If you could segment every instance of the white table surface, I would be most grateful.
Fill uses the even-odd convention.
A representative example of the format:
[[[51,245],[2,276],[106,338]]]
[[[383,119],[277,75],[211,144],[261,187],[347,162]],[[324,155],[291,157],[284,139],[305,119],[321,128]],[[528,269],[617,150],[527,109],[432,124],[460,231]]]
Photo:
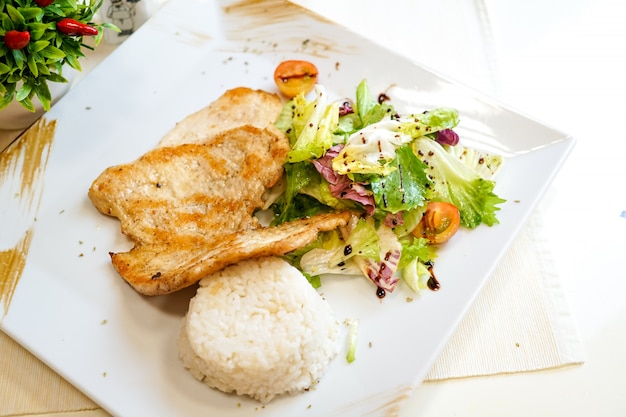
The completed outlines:
[[[357,0],[326,1],[298,0],[295,2],[461,82],[487,93],[516,109],[576,137],[577,145],[540,205],[557,268],[561,275],[586,353],[585,365],[530,373],[474,378],[422,384],[405,405],[400,416],[509,416],[626,416],[626,302],[626,135],[622,127],[626,116],[626,3],[619,0],[559,0],[545,1],[485,0],[399,1],[380,2]],[[102,411],[70,414],[74,416],[105,416]],[[101,56],[96,56],[90,63],[94,66]]]

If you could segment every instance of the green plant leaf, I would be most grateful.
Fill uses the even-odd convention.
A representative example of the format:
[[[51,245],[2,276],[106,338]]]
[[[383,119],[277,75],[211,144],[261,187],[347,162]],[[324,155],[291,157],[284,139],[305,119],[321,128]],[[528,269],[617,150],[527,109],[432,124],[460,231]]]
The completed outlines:
[[[7,4],[6,7],[7,12],[12,22],[16,25],[24,25],[25,23],[25,19],[23,15],[16,8],[10,4]]]
[[[41,51],[47,47],[50,43],[49,41],[35,41],[37,42],[33,42],[29,45],[29,49],[31,53],[36,53]]]
[[[120,33],[121,31],[121,29],[115,25],[109,22],[104,22],[97,26],[100,28],[102,28],[114,31]]]
[[[58,32],[56,32],[56,35],[54,39],[54,46],[58,47],[56,48],[61,48],[63,44],[64,39],[62,34]]]
[[[38,7],[20,7],[19,9],[18,7],[18,12],[22,15],[25,20],[27,20],[34,19],[43,14],[43,9],[42,9]]]
[[[46,76],[50,75],[50,71],[48,67],[48,66],[41,62],[37,62],[38,70],[40,75],[42,75]]]
[[[34,77],[38,77],[39,76],[39,72],[36,61],[35,60],[33,56],[31,55],[27,62],[28,67]]]
[[[56,31],[52,30],[46,30],[39,40],[44,40],[49,41],[52,43],[53,40],[55,40],[58,34]]]
[[[60,17],[65,17],[65,13],[59,7],[53,3],[53,4],[50,5],[46,7],[46,12],[56,15]]]
[[[18,100],[23,107],[32,112],[35,112],[35,108],[30,98],[26,98],[23,100]]]
[[[16,95],[16,100],[21,101],[25,100],[27,98],[31,95],[32,90],[32,86],[30,83],[26,83],[22,85],[22,87],[17,90]]]
[[[12,71],[7,79],[7,82],[13,84],[14,84],[22,80],[22,79],[21,75],[19,71]]]
[[[29,31],[31,36],[31,40],[36,41],[41,39],[44,35],[46,31],[52,25],[43,23],[37,22],[32,22],[26,25]]]
[[[76,10],[78,6],[76,1],[74,0],[65,0],[65,3],[70,7],[75,10]]]
[[[103,38],[104,33],[103,32],[102,30],[99,30],[97,35],[94,38],[94,45],[97,46],[98,46]]]
[[[8,106],[13,100],[14,99],[14,95],[11,93],[7,93],[5,92],[3,96],[0,99],[0,110]],[[3,86],[1,85],[0,85],[1,88]],[[3,92],[1,91],[0,91],[1,94]]]
[[[25,64],[26,58],[22,50],[12,50],[12,54],[15,62],[15,66],[19,68],[20,70],[24,68]]]
[[[51,72],[48,77],[48,80],[52,82],[66,83],[69,81],[61,75],[57,73]]]
[[[48,86],[45,81],[40,83],[35,86],[35,93],[41,103],[43,108],[47,111],[50,110],[51,100],[51,94]]]
[[[80,63],[78,59],[75,55],[67,55],[67,63],[73,68],[79,71],[83,70],[82,69]]]
[[[2,90],[5,97],[10,96],[11,100],[13,99],[16,87],[14,83],[9,83],[7,84],[0,84],[0,87],[2,87]]]
[[[7,14],[2,19],[1,21],[2,29],[5,33],[15,28],[15,26]]]
[[[1,62],[0,63],[0,75],[2,74],[6,74],[12,69],[9,66]]]
[[[41,56],[51,59],[56,60],[60,60],[66,57],[66,54],[60,49],[54,46],[50,45],[47,46],[47,47],[40,51]]]

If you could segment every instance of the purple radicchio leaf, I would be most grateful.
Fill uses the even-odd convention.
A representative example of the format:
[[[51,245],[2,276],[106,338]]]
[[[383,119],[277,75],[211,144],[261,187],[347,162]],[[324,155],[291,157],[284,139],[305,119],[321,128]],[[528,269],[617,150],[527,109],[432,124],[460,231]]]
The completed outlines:
[[[403,225],[404,223],[403,214],[402,216],[402,211],[400,211],[396,213],[387,213],[387,214],[384,220],[384,224],[389,227],[392,228]]]
[[[330,148],[322,158],[312,161],[317,170],[329,183],[329,189],[331,193],[335,198],[351,200],[362,204],[368,214],[372,215],[375,210],[375,204],[373,195],[368,191],[362,183],[352,182],[347,175],[337,174],[332,168],[332,161],[340,152],[344,145],[340,143]]]
[[[395,273],[399,264],[401,253],[399,250],[394,250],[386,253],[384,258],[381,262],[377,262],[371,259],[363,259],[364,264],[368,277],[374,284],[388,292],[393,292],[399,279]]]
[[[345,116],[345,115],[354,113],[353,105],[350,99],[344,99],[341,103],[339,107],[339,116]]]
[[[437,132],[436,142],[440,143],[442,145],[447,145],[454,146],[459,143],[459,138],[458,134],[451,129],[444,129]]]

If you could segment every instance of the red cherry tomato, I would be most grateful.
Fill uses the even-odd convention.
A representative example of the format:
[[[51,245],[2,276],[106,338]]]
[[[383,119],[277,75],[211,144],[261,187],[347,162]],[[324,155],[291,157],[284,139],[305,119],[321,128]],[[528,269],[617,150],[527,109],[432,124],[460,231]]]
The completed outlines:
[[[306,94],[312,90],[317,82],[318,75],[318,71],[315,65],[307,61],[297,60],[289,60],[281,63],[277,66],[274,72],[274,80],[280,92],[288,98],[292,98],[302,92]]]
[[[425,212],[418,226],[412,232],[414,236],[427,238],[431,244],[437,244],[443,243],[449,240],[457,231],[460,225],[460,213],[457,207],[450,203],[444,202],[429,202]]]

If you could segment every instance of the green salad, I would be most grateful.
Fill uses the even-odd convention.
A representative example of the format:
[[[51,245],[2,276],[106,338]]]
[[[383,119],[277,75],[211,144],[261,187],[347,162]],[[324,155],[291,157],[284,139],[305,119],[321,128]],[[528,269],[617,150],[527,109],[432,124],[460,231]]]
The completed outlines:
[[[418,114],[399,114],[384,94],[374,98],[365,79],[357,86],[355,99],[330,100],[323,86],[317,84],[310,100],[302,93],[285,103],[276,126],[288,136],[291,148],[285,167],[285,177],[270,206],[274,214],[273,225],[325,212],[350,211],[355,213],[347,227],[322,233],[315,242],[289,255],[288,260],[302,271],[315,287],[321,285],[320,274],[362,274],[375,284],[379,297],[393,291],[401,280],[416,293],[428,288],[435,290],[440,287],[432,271],[437,247],[449,239],[459,227],[473,229],[482,224],[489,226],[499,223],[496,214],[504,200],[494,193],[494,175],[502,164],[502,157],[463,147],[454,129],[459,123],[459,113],[453,108],[433,108]]]

